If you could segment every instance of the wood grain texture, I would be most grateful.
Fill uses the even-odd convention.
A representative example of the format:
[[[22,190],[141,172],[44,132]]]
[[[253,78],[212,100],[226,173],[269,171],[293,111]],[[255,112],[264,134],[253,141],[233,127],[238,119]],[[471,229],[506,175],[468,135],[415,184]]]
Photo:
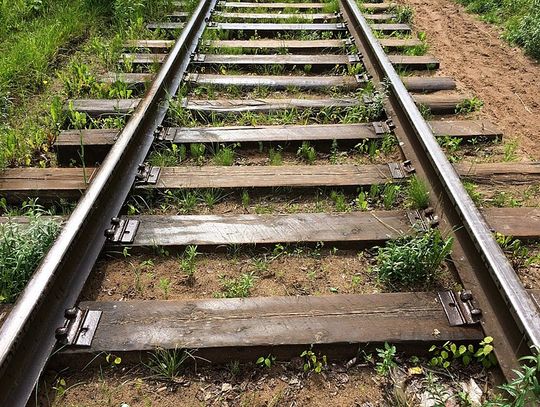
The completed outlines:
[[[322,49],[343,48],[347,42],[347,40],[340,39],[320,40],[289,40],[267,39],[259,39],[255,40],[213,40],[204,42],[204,45],[219,48],[241,48],[252,49],[256,48],[265,49],[287,49],[290,51],[312,49]]]
[[[176,301],[81,302],[80,307],[104,312],[90,348],[73,349],[69,352],[111,352],[152,350],[158,347],[169,349],[182,348],[194,349],[322,344],[430,342],[434,340],[433,331],[438,330],[437,341],[479,341],[483,336],[480,327],[450,327],[435,293],[386,293],[379,294],[318,296],[270,297]]]
[[[234,65],[272,65],[276,64],[283,65],[348,65],[350,60],[348,55],[327,55],[321,54],[316,56],[296,54],[286,55],[277,54],[271,55],[250,55],[208,54],[199,54],[194,57],[193,63],[200,65],[213,65],[211,64],[225,65],[229,64]]]
[[[67,110],[72,102],[73,110],[85,113],[91,117],[115,116],[131,114],[135,110],[141,99],[133,98],[135,99],[77,99],[71,100],[66,103],[65,108]]]
[[[411,47],[415,46],[422,45],[422,43],[419,39],[413,38],[402,39],[396,38],[379,38],[378,40],[381,45],[381,46],[386,47],[392,48],[407,47]]]
[[[154,74],[148,73],[122,73],[120,74],[111,72],[105,74],[97,75],[95,79],[99,82],[112,84],[118,81],[125,83],[129,85],[141,85],[146,84],[151,82],[154,77]]]
[[[295,165],[291,166],[232,166],[228,167],[208,166],[168,167],[162,169],[162,173],[157,184],[150,188],[223,188],[276,187],[346,186],[367,186],[389,182],[393,180],[388,165]]]
[[[522,239],[538,239],[540,236],[540,208],[532,207],[518,207],[514,208],[483,208],[481,211],[491,229],[509,236]],[[382,218],[386,221],[393,218],[393,220],[385,224],[389,226],[399,226],[403,228],[402,230],[407,230],[411,227],[406,218],[406,211],[387,211],[385,215],[379,218],[382,225]],[[138,218],[141,222],[140,230],[144,233],[148,234],[154,232],[143,232],[149,228],[153,230],[152,223],[156,218],[153,216],[139,216]],[[5,223],[9,221],[18,223],[23,225],[28,223],[29,217],[0,217],[0,224]],[[401,230],[394,230],[389,227],[386,231],[386,237],[382,236],[382,240],[398,237]],[[372,215],[368,212],[357,212],[355,215],[359,217],[371,217]],[[346,216],[350,217],[351,214],[333,214],[334,217]],[[61,223],[64,219],[61,217],[54,217],[57,222]],[[283,239],[283,236],[274,236],[275,240]],[[155,240],[154,243],[160,244],[160,240]],[[229,215],[229,218],[233,219],[235,215]],[[282,215],[292,217],[295,215]],[[265,215],[252,215],[255,216],[267,216]],[[140,244],[136,240],[135,245]]]
[[[147,29],[152,30],[176,30],[183,29],[185,25],[185,23],[181,22],[157,22],[153,23],[150,23],[146,25]]]
[[[454,90],[456,87],[456,82],[452,78],[444,77],[423,77],[405,76],[401,78],[401,79],[407,90],[411,92],[432,92],[442,90]]]
[[[359,105],[361,102],[354,98],[322,98],[304,99],[288,98],[272,99],[268,98],[254,99],[226,99],[204,100],[184,98],[181,105],[190,110],[204,112],[229,113],[239,113],[248,111],[261,112],[269,112],[287,109],[317,109],[329,107],[350,107]]]
[[[125,48],[143,48],[148,49],[155,52],[164,52],[173,46],[175,41],[171,40],[128,40],[124,45]]]
[[[228,75],[206,74],[187,74],[186,81],[203,85],[228,86],[239,86],[245,88],[251,88],[261,86],[277,89],[285,89],[288,87],[294,87],[302,89],[317,89],[334,87],[338,87],[352,89],[359,87],[362,83],[357,81],[355,77],[351,76],[302,76],[254,75]]]
[[[380,3],[365,3],[361,4],[361,7],[366,10],[379,11],[384,11],[394,7],[396,3],[387,3],[384,2]]]
[[[439,60],[435,57],[431,55],[414,56],[402,55],[388,55],[390,62],[394,65],[409,67],[413,69],[428,69],[426,68],[434,69],[438,69],[440,64]]]
[[[373,244],[385,241],[392,236],[410,231],[411,226],[404,212],[373,211],[371,212],[341,213],[337,214],[314,213],[258,215],[245,214],[237,215],[195,215],[173,216],[144,216],[144,226],[139,228],[133,246],[151,246],[155,245],[170,246],[247,244],[265,244],[307,242],[367,242]]]
[[[334,20],[338,18],[335,14],[329,13],[296,13],[292,14],[288,13],[256,13],[224,12],[218,11],[213,14],[214,16],[229,19],[252,20],[267,20],[286,19],[293,18],[317,21]]]
[[[216,23],[216,26],[209,26],[208,29],[229,30],[256,31],[312,31],[345,31],[345,28],[341,24],[331,23]]]
[[[466,96],[454,94],[450,94],[446,95],[442,94],[417,94],[412,96],[417,105],[421,105],[425,106],[430,109],[431,113],[436,114],[454,114],[458,105],[464,101],[468,99]]]
[[[502,138],[503,134],[494,124],[486,120],[450,120],[440,121],[433,120],[428,122],[434,133],[443,136],[448,135],[448,136],[468,138],[482,137],[489,138]]]
[[[293,3],[285,2],[281,3],[277,2],[273,3],[253,2],[231,2],[227,1],[222,3],[222,8],[246,8],[251,9],[255,8],[278,9],[288,8],[307,9],[322,9],[326,6],[322,3]]]
[[[372,23],[374,24],[370,24],[371,29],[376,31],[380,31],[384,33],[400,32],[407,33],[412,31],[411,27],[407,24],[397,23]]]

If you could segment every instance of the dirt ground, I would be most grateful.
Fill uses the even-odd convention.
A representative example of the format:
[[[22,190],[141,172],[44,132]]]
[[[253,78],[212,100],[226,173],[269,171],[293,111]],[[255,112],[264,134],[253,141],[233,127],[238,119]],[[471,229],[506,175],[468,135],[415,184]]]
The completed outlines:
[[[466,13],[463,7],[452,0],[402,0],[398,2],[414,7],[414,26],[416,30],[426,32],[429,52],[439,58],[441,62],[440,74],[453,77],[458,83],[458,89],[463,92],[473,94],[484,101],[485,105],[477,115],[490,120],[502,130],[506,139],[518,139],[520,151],[524,158],[536,160],[540,159],[540,65],[524,55],[521,49],[511,46],[500,38],[501,30],[495,26],[480,21],[477,16]]]

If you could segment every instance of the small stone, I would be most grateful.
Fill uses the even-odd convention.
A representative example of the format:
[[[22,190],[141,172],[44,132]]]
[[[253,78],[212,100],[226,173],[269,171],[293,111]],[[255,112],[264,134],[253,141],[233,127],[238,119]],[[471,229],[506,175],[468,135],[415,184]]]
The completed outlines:
[[[432,333],[433,336],[437,337],[442,333],[437,329],[435,328]]]
[[[468,383],[464,382],[461,382],[461,386],[463,391],[468,395],[468,398],[472,407],[477,407],[481,406],[482,402],[481,403],[483,393],[481,389],[471,377]]]
[[[230,383],[223,383],[221,387],[221,392],[223,392],[223,393],[231,391],[233,387],[232,386]]]

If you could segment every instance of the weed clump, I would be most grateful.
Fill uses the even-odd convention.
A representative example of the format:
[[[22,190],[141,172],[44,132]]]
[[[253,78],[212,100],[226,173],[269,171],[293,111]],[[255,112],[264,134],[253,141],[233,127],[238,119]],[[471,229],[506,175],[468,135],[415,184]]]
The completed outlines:
[[[0,303],[10,303],[14,302],[19,294],[23,289],[37,266],[55,239],[60,229],[59,224],[54,221],[45,219],[38,214],[34,214],[30,219],[29,225],[23,225],[12,222],[0,225]]]
[[[444,238],[438,229],[433,229],[423,234],[414,236],[404,236],[394,240],[390,240],[384,247],[380,247],[377,254],[375,270],[381,282],[388,285],[395,286],[411,287],[420,283],[428,284],[435,280],[437,276],[441,265],[445,258],[451,253],[453,241],[452,237]]]

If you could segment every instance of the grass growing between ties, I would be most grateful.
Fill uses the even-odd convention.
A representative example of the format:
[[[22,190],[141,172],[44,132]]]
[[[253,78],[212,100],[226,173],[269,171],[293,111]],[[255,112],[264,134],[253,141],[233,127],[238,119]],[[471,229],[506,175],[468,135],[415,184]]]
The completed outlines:
[[[43,212],[38,208],[31,208],[24,213],[29,217],[29,225],[22,225],[9,221],[4,224],[0,224],[0,303],[13,303],[32,275],[35,269],[59,233],[60,227],[55,221],[45,219],[41,216]]]
[[[382,283],[391,287],[417,287],[419,283],[428,285],[437,279],[443,262],[452,251],[453,237],[444,238],[438,229],[432,229],[427,232],[414,236],[406,236],[393,240],[388,241],[386,245],[378,249],[377,258],[375,269],[379,279]]]
[[[96,71],[110,70],[115,68],[124,41],[145,32],[144,21],[164,13],[171,5],[171,0],[153,0],[144,2],[125,0],[106,1],[102,0],[15,0],[0,2],[0,104],[0,169],[8,166],[27,165],[48,166],[54,164],[54,156],[51,152],[51,147],[62,123],[61,108],[65,99],[71,95],[86,93],[109,97],[129,97],[131,92],[123,83],[98,89],[98,84],[88,67]]]
[[[524,48],[525,52],[533,58],[540,59],[540,0],[526,0],[508,1],[486,0],[458,0],[458,2],[464,5],[467,11],[481,15],[482,20],[499,25],[504,29],[503,37],[511,43],[518,45]]]

